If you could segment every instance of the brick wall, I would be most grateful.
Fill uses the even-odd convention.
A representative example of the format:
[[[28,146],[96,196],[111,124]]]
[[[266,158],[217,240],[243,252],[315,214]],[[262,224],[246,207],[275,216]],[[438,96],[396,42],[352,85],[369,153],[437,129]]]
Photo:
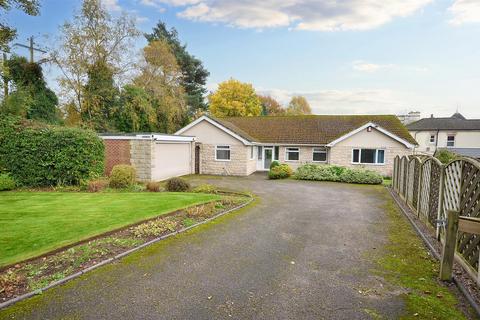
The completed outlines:
[[[112,140],[108,139],[104,140],[105,150],[105,174],[109,175],[113,167],[114,166],[120,164],[126,164],[131,165],[130,146],[130,140]]]

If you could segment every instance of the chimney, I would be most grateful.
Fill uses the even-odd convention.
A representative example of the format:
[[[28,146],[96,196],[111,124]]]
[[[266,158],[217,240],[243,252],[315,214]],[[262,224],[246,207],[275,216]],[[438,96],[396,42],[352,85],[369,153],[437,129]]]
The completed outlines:
[[[434,116],[435,115],[431,114],[430,118],[434,118]]]

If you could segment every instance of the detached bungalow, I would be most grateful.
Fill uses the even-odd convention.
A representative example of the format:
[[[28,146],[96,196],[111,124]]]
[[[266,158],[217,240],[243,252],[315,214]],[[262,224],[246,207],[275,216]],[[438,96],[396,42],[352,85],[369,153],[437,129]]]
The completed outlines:
[[[403,124],[393,115],[310,115],[306,116],[247,117],[217,118],[207,116],[203,116],[181,129],[175,134],[195,137],[194,172],[204,174],[229,175],[245,176],[257,171],[268,170],[273,160],[288,164],[294,169],[305,163],[326,164],[333,164],[351,167],[363,167],[377,171],[384,175],[391,176],[393,171],[393,160],[395,156],[411,155],[416,143]]]

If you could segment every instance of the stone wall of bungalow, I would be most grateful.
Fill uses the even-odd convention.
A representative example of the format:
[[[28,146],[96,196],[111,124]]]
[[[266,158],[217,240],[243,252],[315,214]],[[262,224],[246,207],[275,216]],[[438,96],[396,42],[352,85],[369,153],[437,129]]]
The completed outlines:
[[[393,168],[394,158],[398,155],[401,157],[405,155],[411,155],[413,151],[403,146],[397,147],[393,147],[385,148],[385,164],[358,164],[352,163],[352,155],[353,149],[358,149],[358,147],[350,146],[336,146],[332,147],[329,153],[330,157],[330,163],[333,164],[353,168],[359,168],[371,170],[376,171],[385,176],[391,177],[393,174]]]
[[[230,160],[219,160],[215,158],[217,145],[213,144],[202,144],[199,144],[200,148],[200,174],[222,175],[245,176],[250,174],[255,171],[251,166],[251,161],[249,159],[249,147],[243,145],[235,144],[229,145],[230,149]]]
[[[294,170],[304,164],[316,164],[318,165],[327,164],[343,166],[353,168],[361,168],[376,171],[385,176],[391,176],[393,173],[393,163],[394,159],[398,154],[400,157],[412,154],[412,150],[407,148],[400,144],[396,146],[385,147],[380,145],[376,147],[369,146],[363,148],[374,149],[380,149],[385,150],[385,162],[382,164],[357,164],[352,162],[353,153],[353,149],[358,149],[363,147],[359,146],[338,145],[327,149],[327,162],[321,162],[313,161],[313,150],[320,147],[306,146],[287,146],[290,147],[295,147],[299,149],[299,160],[294,161],[288,160],[287,161],[286,154],[287,147],[279,147],[279,162],[287,164]]]

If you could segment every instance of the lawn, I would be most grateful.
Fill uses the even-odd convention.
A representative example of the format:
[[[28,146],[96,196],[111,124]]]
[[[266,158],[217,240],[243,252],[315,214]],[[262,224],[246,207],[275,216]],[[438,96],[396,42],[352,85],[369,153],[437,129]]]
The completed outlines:
[[[184,193],[71,193],[49,192],[6,192],[0,194],[0,267],[40,255],[47,252],[114,229],[156,216],[219,198],[215,195]]]

